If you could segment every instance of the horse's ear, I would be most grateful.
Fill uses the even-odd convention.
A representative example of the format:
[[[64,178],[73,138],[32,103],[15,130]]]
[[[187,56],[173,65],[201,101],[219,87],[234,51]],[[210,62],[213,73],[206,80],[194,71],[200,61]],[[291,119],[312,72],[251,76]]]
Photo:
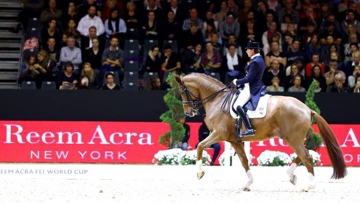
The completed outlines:
[[[182,85],[182,77],[177,75],[175,75],[175,78],[177,82],[181,85]]]

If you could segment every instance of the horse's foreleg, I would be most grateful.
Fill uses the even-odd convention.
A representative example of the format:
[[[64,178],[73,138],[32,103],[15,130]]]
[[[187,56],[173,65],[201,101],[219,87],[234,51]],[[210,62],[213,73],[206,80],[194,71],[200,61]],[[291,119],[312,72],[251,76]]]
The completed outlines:
[[[244,148],[243,143],[233,142],[231,143],[237,154],[248,177],[248,180],[246,184],[243,189],[243,191],[250,191],[250,186],[253,182],[253,177],[248,163],[248,159],[245,152]]]
[[[301,160],[298,156],[296,158],[291,165],[287,171],[287,173],[289,177],[290,182],[294,185],[298,184],[297,183],[297,179],[296,175],[294,175],[295,170],[298,165],[300,164]]]
[[[204,176],[205,172],[202,169],[202,158],[203,150],[207,147],[208,147],[213,144],[217,142],[221,141],[221,139],[217,132],[215,131],[213,131],[210,135],[198,144],[197,149],[197,158],[196,165],[198,170],[197,174],[197,178],[200,179]]]

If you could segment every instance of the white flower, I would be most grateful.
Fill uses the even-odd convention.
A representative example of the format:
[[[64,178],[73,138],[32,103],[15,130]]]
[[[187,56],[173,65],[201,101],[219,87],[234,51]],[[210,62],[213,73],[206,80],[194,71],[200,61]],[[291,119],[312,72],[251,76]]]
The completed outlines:
[[[266,150],[267,151],[262,152],[258,158],[257,159],[259,165],[264,166],[283,166],[288,165],[291,161],[290,156],[287,154],[283,152]]]
[[[321,156],[320,154],[312,150],[308,150],[310,155],[313,159],[313,165],[316,166],[318,162],[321,162],[320,156]],[[297,157],[296,153],[293,153],[290,155],[291,159],[291,160],[295,160],[296,156]]]

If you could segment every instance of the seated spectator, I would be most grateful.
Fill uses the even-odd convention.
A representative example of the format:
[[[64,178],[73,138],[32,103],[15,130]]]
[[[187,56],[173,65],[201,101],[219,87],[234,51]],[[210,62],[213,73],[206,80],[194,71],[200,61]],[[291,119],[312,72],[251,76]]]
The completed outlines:
[[[242,59],[243,57],[243,53],[242,48],[237,42],[235,35],[229,35],[228,42],[227,41],[224,45],[224,50],[223,48],[224,52],[223,51],[222,55],[225,55],[229,53],[229,49],[228,48],[230,44],[233,44],[234,45],[236,49],[235,53],[241,57]]]
[[[153,11],[149,11],[148,14],[147,18],[145,20],[142,25],[142,37],[141,42],[143,42],[146,40],[157,40],[161,45],[162,41],[161,32],[162,30],[161,25],[159,21],[160,21],[159,19],[155,19],[155,12]]]
[[[63,28],[67,27],[70,20],[72,20],[76,25],[79,22],[80,18],[79,14],[77,13],[77,9],[74,2],[72,1],[70,1],[68,5],[68,7],[67,12],[63,14],[62,19],[62,26]],[[75,28],[76,30],[76,27]]]
[[[163,31],[162,32],[164,40],[179,40],[180,35],[181,31],[182,31],[181,26],[179,23],[179,21],[176,21],[174,11],[170,10],[167,15],[167,19],[164,23],[162,27]],[[176,0],[172,0],[173,2],[178,1]]]
[[[222,1],[221,4],[220,9],[216,14],[216,20],[218,23],[219,24],[220,24],[226,20],[226,16],[228,11],[227,8],[227,3],[226,1]]]
[[[338,61],[333,59],[331,61],[330,59],[329,68],[330,70],[324,74],[324,78],[325,76],[327,86],[334,84],[334,78],[336,74],[340,74],[344,77],[340,77],[346,79],[346,76],[344,72],[338,69]]]
[[[228,41],[228,37],[231,33],[232,34],[236,36],[236,38],[240,36],[240,25],[238,21],[235,21],[235,18],[234,13],[230,12],[227,13],[226,21],[222,22],[219,26],[220,37],[221,37],[223,42],[224,42]]]
[[[341,34],[335,30],[335,26],[334,22],[327,22],[326,25],[326,30],[322,33],[320,35],[320,40],[321,44],[326,44],[326,41],[328,41],[327,37],[332,36],[333,40],[333,43],[340,45],[341,43]],[[329,44],[328,42],[327,44]]]
[[[71,19],[67,22],[67,25],[65,27],[64,34],[66,34],[68,36],[73,36],[77,42],[78,39],[80,39],[81,35],[79,31],[77,29],[77,24],[75,20]]]
[[[219,37],[220,37],[218,33],[213,33],[211,34],[211,38],[210,42],[212,43],[214,51],[218,52],[221,56],[224,52],[224,48],[223,44],[220,44],[219,41]]]
[[[195,146],[195,148],[197,148],[199,143],[205,139],[210,135],[210,131],[206,125],[205,120],[206,115],[204,113],[202,123],[199,128],[198,133],[198,142]],[[217,142],[209,146],[209,148],[213,148],[214,150],[214,151],[213,155],[211,159],[210,166],[214,165],[218,157],[219,153],[221,149],[221,145]]]
[[[156,77],[153,77],[149,78],[146,82],[145,90],[161,90],[161,83],[160,78]]]
[[[62,10],[57,8],[56,7],[56,0],[49,0],[48,8],[47,8],[41,12],[40,21],[43,23],[51,21],[49,20],[51,19],[55,19],[57,21],[58,25],[61,25]]]
[[[211,41],[212,34],[214,33],[218,33],[216,29],[213,21],[209,21],[204,29],[203,32],[204,41],[207,42],[207,41]],[[222,41],[220,37],[219,38],[218,42],[221,44],[222,44]]]
[[[161,66],[161,56],[160,49],[158,45],[154,45],[146,57],[145,63],[143,67],[145,68],[142,70],[140,75],[144,74],[146,72],[155,72],[159,74],[160,74]]]
[[[346,79],[343,74],[339,73],[337,73],[336,75],[335,73],[334,80],[335,82],[328,86],[328,92],[344,93],[349,92],[349,89],[345,82]]]
[[[118,38],[119,42],[122,42],[121,45],[123,42],[121,41],[125,40],[124,38],[127,31],[127,28],[124,20],[121,18],[120,17],[119,13],[118,8],[115,7],[110,10],[110,18],[106,19],[104,25],[105,23],[105,28],[106,38],[109,39],[110,39],[111,36],[116,36],[114,37]]]
[[[274,76],[278,76],[279,81],[280,81],[279,85],[282,86],[284,86],[285,82],[285,72],[284,70],[280,68],[280,63],[278,59],[274,59],[271,63],[270,67],[267,71],[266,69],[263,76],[263,81],[264,85],[269,86],[273,83],[272,81]]]
[[[91,64],[87,62],[85,62],[82,69],[80,77],[79,89],[98,89],[100,85],[100,83],[98,77],[91,66]]]
[[[219,26],[219,24],[214,18],[215,16],[213,12],[211,11],[213,10],[207,10],[205,15],[205,19],[204,19],[202,31],[203,33],[207,30],[207,26],[209,23],[212,24],[213,28],[216,30],[218,30]]]
[[[92,5],[90,5],[88,9],[88,14],[81,18],[81,20],[79,21],[77,29],[83,37],[89,37],[89,28],[93,26],[96,28],[96,35],[98,38],[103,36],[105,29],[104,25],[100,17],[96,16],[96,6]]]
[[[103,11],[101,15],[102,15],[102,20],[105,21],[105,20],[110,18],[111,17],[111,13],[110,10],[114,9],[112,8],[117,8],[119,13],[119,18],[120,16],[121,18],[125,11],[124,4],[125,1],[119,0],[106,0],[106,2],[103,7],[105,8],[101,9]]]
[[[64,71],[60,72],[58,78],[58,85],[60,90],[66,89],[70,89],[72,90],[76,89],[76,86],[78,82],[77,77],[78,79],[78,75],[74,72],[74,65],[70,62],[66,62],[64,66]]]
[[[44,74],[45,76],[46,71],[42,66],[38,64],[36,55],[31,54],[26,60],[22,65],[20,69],[20,75],[18,79],[18,83],[20,84],[24,81],[35,81],[37,90],[38,88],[40,90],[43,79]]]
[[[46,81],[56,81],[59,70],[58,70],[56,62],[51,59],[49,55],[45,50],[41,50],[38,54],[38,63],[42,68],[46,70],[46,73],[44,73],[43,80]]]
[[[62,62],[64,64],[70,62],[71,62],[72,66],[73,66],[74,70],[73,70],[76,74],[80,72],[79,67],[79,66],[82,62],[82,54],[80,48],[76,47],[75,46],[75,39],[71,36],[67,38],[67,46],[65,46],[61,48],[60,57],[60,62]]]
[[[210,74],[212,72],[220,72],[219,68],[221,67],[221,57],[219,53],[213,49],[213,46],[211,42],[207,42],[206,45],[206,50],[202,53],[201,60],[202,67],[204,67],[204,71],[206,74]]]
[[[355,85],[357,81],[356,79],[358,75],[359,77],[360,73],[360,66],[355,66],[354,70],[352,74],[353,75],[348,76],[348,84],[349,88],[354,88]]]
[[[301,75],[297,75],[293,77],[295,78],[294,79],[293,83],[294,85],[289,88],[288,91],[289,92],[306,92],[306,89],[305,88],[301,86],[302,81],[302,77]]]
[[[96,16],[101,17],[101,11],[100,7],[96,4],[95,0],[86,0],[86,2],[82,4],[78,7],[79,14],[79,18],[82,18],[88,14],[88,10],[90,6],[94,6],[95,10],[94,15],[98,15]]]
[[[306,77],[310,77],[311,76],[313,72],[312,71],[314,66],[319,66],[321,68],[321,72],[324,73],[325,73],[325,66],[324,64],[320,62],[320,57],[318,53],[314,53],[311,58],[311,62],[306,65],[305,70],[305,75]]]
[[[270,25],[268,30],[263,33],[262,36],[263,52],[266,56],[270,49],[270,44],[273,40],[272,36],[275,35],[279,35],[280,37],[279,45],[280,44],[282,44],[282,35],[277,30],[277,24],[274,20]]]
[[[339,52],[340,47],[338,45],[334,44],[330,44],[328,47],[328,50],[327,50],[325,55],[322,56],[323,64],[324,62],[325,66],[328,66],[330,60],[332,55],[334,54],[337,55],[339,61],[342,61],[340,54],[340,50]]]
[[[201,31],[199,32],[201,32],[203,24],[203,21],[199,18],[198,17],[198,13],[196,8],[192,8],[190,11],[190,18],[184,20],[182,28],[185,31],[190,29],[190,25],[192,24],[196,24],[198,29]]]
[[[230,79],[227,81],[231,81],[245,75],[244,66],[245,65],[241,63],[241,58],[240,56],[236,54],[236,49],[235,45],[231,44],[230,44],[228,48],[229,49],[229,53],[224,56],[222,62],[221,81],[225,83],[226,76],[227,77]]]
[[[44,26],[41,30],[41,43],[43,44],[48,42],[49,37],[51,37],[55,39],[55,43],[59,45],[62,37],[60,32],[56,27],[57,21],[54,19],[50,19],[48,23],[48,26]]]
[[[99,39],[96,37],[92,39],[92,47],[86,50],[85,49],[83,61],[85,62],[89,62],[96,75],[100,75],[100,70],[102,66],[102,58],[103,50],[100,49]]]
[[[124,62],[124,51],[119,48],[118,45],[118,39],[115,37],[111,37],[110,43],[110,47],[105,49],[102,56],[102,61],[101,76],[103,76],[106,70],[107,71],[114,71],[118,73],[119,74],[120,82],[122,82],[124,75],[124,70],[123,66]]]
[[[253,20],[248,20],[245,26],[241,27],[239,37],[236,38],[238,43],[243,47],[247,45],[245,44],[249,41],[255,41],[260,42],[261,40],[262,34],[263,33],[259,32],[259,27],[257,27],[257,20],[256,22]],[[230,38],[231,34],[229,37]],[[230,39],[229,40],[230,42]]]
[[[45,50],[48,54],[51,60],[55,61],[57,64],[60,60],[60,52],[59,50],[56,46],[56,42],[55,38],[51,37],[49,37],[47,42],[47,46],[44,45],[42,49],[43,50]]]
[[[106,75],[106,84],[102,86],[101,90],[121,90],[121,88],[118,84],[114,83],[114,73],[110,72],[109,71]]]
[[[326,80],[323,73],[324,73],[320,65],[314,65],[311,70],[311,75],[308,77],[306,77],[306,86],[304,87],[308,88],[310,86],[314,79],[319,83],[319,87],[318,87],[321,92],[326,92],[327,85],[326,84]]]
[[[141,24],[140,25],[141,21],[140,17],[139,12],[140,11],[136,10],[136,6],[134,2],[131,1],[127,3],[127,7],[126,11],[123,16],[123,18],[126,24],[127,29],[133,28],[134,29],[139,29]],[[127,38],[130,38],[132,39],[136,36],[127,36]]]
[[[291,65],[295,60],[303,60],[304,58],[304,54],[302,50],[300,48],[300,41],[298,39],[294,39],[291,47],[289,52],[287,54],[287,65]]]
[[[290,75],[286,76],[285,81],[285,85],[284,83],[285,89],[287,89],[294,84],[295,76],[298,76],[298,74],[301,78],[301,82],[305,81],[304,80],[303,76],[301,75],[300,68],[301,67],[300,62],[298,63],[292,64],[291,67],[291,71]]]
[[[279,76],[275,75],[274,75],[271,81],[271,85],[266,87],[266,91],[271,92],[284,92],[284,87],[280,86],[280,81]]]
[[[100,39],[97,35],[97,28],[94,26],[90,26],[89,29],[88,36],[81,36],[81,48],[82,52],[84,52],[92,47],[92,39],[97,38],[99,41],[99,48],[100,50],[104,50],[104,44],[101,44]],[[103,43],[105,42],[103,41],[102,41]]]
[[[164,72],[180,71],[181,67],[181,63],[180,59],[176,53],[172,51],[172,49],[171,45],[165,45],[164,49],[164,53],[161,57],[161,70]]]
[[[204,38],[202,33],[201,30],[198,29],[198,25],[196,23],[192,23],[190,26],[190,29],[188,29],[182,32],[182,43],[181,41],[182,46],[181,47],[184,53],[187,51],[191,51],[197,44],[203,44]]]
[[[305,57],[303,58],[305,63],[310,63],[311,61],[311,57],[316,53],[320,53],[321,46],[319,41],[318,40],[318,35],[313,35],[308,43],[305,44],[305,48],[304,53]],[[320,55],[319,56],[320,58]]]
[[[356,75],[358,76],[355,78],[356,83],[355,84],[352,92],[355,93],[360,93],[360,75]]]
[[[360,53],[359,51],[354,53],[353,54],[353,61],[351,61],[347,62],[347,63],[344,70],[346,76],[348,76],[352,75],[354,71],[356,66],[360,66]]]
[[[184,64],[185,67],[184,68],[183,72],[188,73],[194,72],[198,72],[202,73],[204,72],[203,67],[202,68],[200,61],[201,63],[202,48],[202,44],[199,44],[195,46],[195,48],[190,51],[187,51],[185,55]]]
[[[346,64],[350,61],[353,61],[353,53],[357,52],[358,50],[359,52],[360,42],[359,44],[357,43],[351,43],[350,45],[350,49],[348,54],[346,56],[345,54],[344,64]],[[345,46],[344,48],[346,48]]]
[[[265,57],[265,64],[268,69],[270,66],[272,61],[276,59],[277,60],[280,62],[280,69],[284,69],[286,67],[287,63],[287,59],[285,55],[280,50],[280,46],[278,41],[272,41],[271,44],[270,51]]]

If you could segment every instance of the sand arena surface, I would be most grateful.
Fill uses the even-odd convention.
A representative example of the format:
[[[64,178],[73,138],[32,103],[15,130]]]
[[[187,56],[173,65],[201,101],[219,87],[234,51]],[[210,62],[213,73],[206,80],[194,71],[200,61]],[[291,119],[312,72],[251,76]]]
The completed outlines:
[[[128,203],[136,202],[157,203],[211,202],[268,202],[272,201],[277,202],[340,202],[351,203],[359,202],[360,195],[360,168],[348,168],[349,174],[345,179],[337,180],[330,179],[332,168],[328,167],[315,167],[315,175],[318,184],[315,189],[308,192],[299,192],[299,188],[309,180],[305,167],[298,167],[295,172],[298,177],[298,186],[293,186],[288,180],[286,172],[287,167],[251,167],[254,180],[250,192],[244,192],[240,189],[246,184],[247,176],[241,166],[224,167],[218,166],[204,166],[205,176],[200,180],[196,179],[196,166],[165,166],[143,165],[118,165],[96,164],[0,164],[0,176],[1,180],[0,191],[0,203],[7,203],[19,202],[24,203],[47,203],[58,202],[64,203],[68,202],[75,203],[111,203],[115,202]],[[61,175],[59,170],[63,170]]]

